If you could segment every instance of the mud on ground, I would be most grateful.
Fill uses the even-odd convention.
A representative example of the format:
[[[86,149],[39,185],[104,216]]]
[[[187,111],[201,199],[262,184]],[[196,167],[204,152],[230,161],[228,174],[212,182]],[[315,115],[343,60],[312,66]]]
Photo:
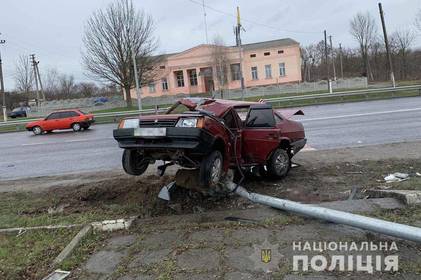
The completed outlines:
[[[0,190],[9,190],[16,185],[20,192],[1,193],[0,204],[6,200],[10,203],[19,200],[19,207],[8,212],[17,219],[3,218],[8,213],[0,213],[0,227],[17,226],[38,223],[34,218],[38,217],[40,223],[59,221],[63,219],[69,222],[84,222],[106,218],[136,215],[143,217],[174,214],[183,214],[236,208],[241,209],[255,207],[250,202],[233,195],[218,197],[206,197],[195,192],[179,188],[174,192],[170,203],[161,200],[156,196],[161,188],[173,180],[174,170],[170,171],[166,176],[146,175],[138,177],[127,176],[119,170],[109,172],[68,175],[0,182]],[[355,198],[365,197],[364,189],[384,187],[383,176],[393,172],[405,172],[413,175],[409,181],[397,183],[395,187],[408,189],[421,188],[421,178],[414,175],[417,172],[421,172],[421,161],[418,157],[421,153],[421,143],[410,143],[412,148],[408,149],[408,143],[371,146],[359,148],[304,152],[298,155],[293,161],[299,165],[293,168],[284,180],[275,180],[250,176],[242,184],[251,191],[307,203],[314,203],[347,199],[355,187]]]

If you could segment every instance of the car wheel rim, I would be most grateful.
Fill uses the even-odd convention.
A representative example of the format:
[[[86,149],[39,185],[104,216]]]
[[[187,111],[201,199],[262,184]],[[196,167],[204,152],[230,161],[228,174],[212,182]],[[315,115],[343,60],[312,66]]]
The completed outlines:
[[[284,155],[286,154],[282,153],[281,154],[280,153],[276,159],[275,164],[276,170],[278,170],[280,172],[285,169],[288,165],[288,158]]]
[[[40,134],[40,128],[37,127],[35,128],[34,129],[35,134]]]
[[[74,127],[75,130],[80,130],[80,125],[79,124],[75,124]]]
[[[218,183],[220,178],[222,162],[221,159],[217,158],[214,162],[212,166],[211,173],[211,182],[214,184]]]

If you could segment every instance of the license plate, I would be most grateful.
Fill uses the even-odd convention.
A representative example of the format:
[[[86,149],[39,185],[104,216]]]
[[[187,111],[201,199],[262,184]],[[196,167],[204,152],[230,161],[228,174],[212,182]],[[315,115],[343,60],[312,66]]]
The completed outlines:
[[[161,137],[166,136],[166,128],[137,128],[135,129],[134,130],[134,136],[141,137]]]

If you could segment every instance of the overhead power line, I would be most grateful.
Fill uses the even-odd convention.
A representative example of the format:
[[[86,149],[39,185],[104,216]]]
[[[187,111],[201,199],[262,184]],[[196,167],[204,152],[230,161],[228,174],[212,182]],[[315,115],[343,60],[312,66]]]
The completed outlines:
[[[242,17],[242,22],[247,22],[251,24],[264,27],[278,31],[285,32],[285,33],[310,34],[320,34],[320,32],[310,31],[301,31],[293,30],[281,29],[277,27],[262,23]],[[237,17],[236,15],[225,11],[214,8],[200,1],[196,0],[188,0],[188,1],[197,5],[203,6],[207,8],[209,10],[225,15],[235,18]]]

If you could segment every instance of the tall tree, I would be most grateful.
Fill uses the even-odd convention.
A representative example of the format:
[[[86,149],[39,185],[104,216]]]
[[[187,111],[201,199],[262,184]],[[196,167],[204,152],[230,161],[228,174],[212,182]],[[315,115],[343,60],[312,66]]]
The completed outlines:
[[[408,70],[408,57],[412,44],[414,43],[415,37],[414,33],[410,30],[401,30],[394,32],[391,37],[391,43],[396,51],[399,58],[400,68],[399,66],[400,73],[400,77],[401,79],[405,79],[407,78]]]
[[[368,52],[371,44],[375,38],[377,34],[377,27],[374,19],[372,15],[368,12],[364,14],[362,13],[357,13],[350,22],[350,32],[353,37],[358,41],[359,46],[362,60],[363,70],[369,78],[371,75],[369,63]]]
[[[216,36],[213,41],[212,54],[211,58],[213,64],[216,71],[216,79],[218,83],[218,87],[222,98],[223,98],[223,94],[226,87],[228,83],[228,77],[229,61],[227,55],[227,48],[221,36]]]
[[[156,65],[156,61],[153,54],[157,47],[157,41],[153,34],[154,26],[152,17],[136,9],[131,0],[117,0],[109,5],[106,9],[95,12],[88,21],[86,25],[83,40],[86,51],[82,54],[84,64],[89,76],[117,84],[124,89],[128,108],[132,105],[130,91],[134,86],[135,76],[134,78],[133,55],[137,58],[138,66],[138,73],[141,84],[146,84],[152,79],[151,75]]]
[[[16,89],[20,92],[24,93],[28,93],[32,88],[34,80],[33,81],[34,78],[32,68],[30,63],[29,56],[25,55],[20,55],[16,63],[14,77]]]
[[[415,25],[416,27],[419,31],[421,34],[421,9],[419,9],[416,15],[415,20]]]

